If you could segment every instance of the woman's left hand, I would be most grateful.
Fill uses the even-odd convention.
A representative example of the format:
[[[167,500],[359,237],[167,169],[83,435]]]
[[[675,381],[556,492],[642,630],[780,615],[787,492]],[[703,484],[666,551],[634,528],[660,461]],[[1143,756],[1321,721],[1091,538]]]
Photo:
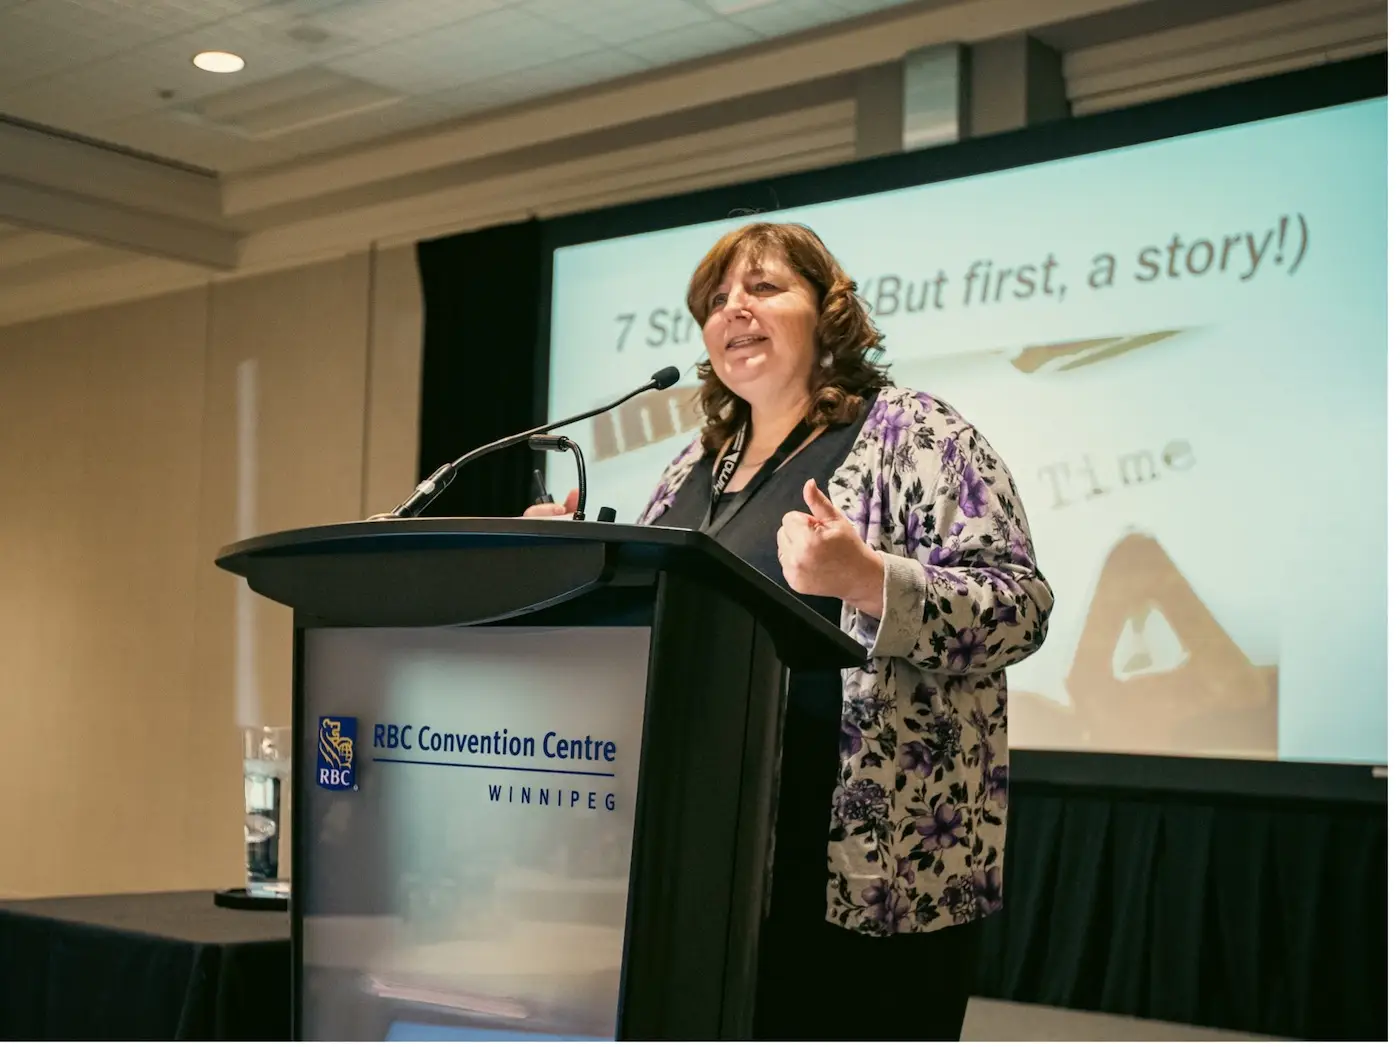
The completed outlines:
[[[884,565],[881,556],[865,544],[852,525],[820,490],[814,479],[809,479],[802,490],[811,514],[793,511],[786,514],[777,533],[778,556],[786,581],[795,592],[809,595],[834,597],[851,604],[866,614],[878,618],[883,612]]]

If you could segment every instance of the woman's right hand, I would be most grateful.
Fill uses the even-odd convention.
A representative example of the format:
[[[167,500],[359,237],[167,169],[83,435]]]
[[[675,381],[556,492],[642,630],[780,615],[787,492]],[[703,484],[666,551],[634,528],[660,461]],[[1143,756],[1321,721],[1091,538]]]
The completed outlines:
[[[570,491],[562,505],[555,503],[543,503],[532,505],[525,510],[523,516],[529,518],[543,518],[563,516],[572,516],[577,507],[579,491],[575,488]]]

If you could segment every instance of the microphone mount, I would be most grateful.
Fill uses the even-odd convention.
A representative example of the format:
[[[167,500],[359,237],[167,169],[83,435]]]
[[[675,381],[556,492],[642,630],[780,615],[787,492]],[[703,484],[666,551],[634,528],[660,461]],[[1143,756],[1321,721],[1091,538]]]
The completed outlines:
[[[529,446],[532,450],[560,452],[565,451],[572,451],[575,460],[578,486],[578,500],[572,519],[580,521],[585,520],[586,486],[585,461],[581,450],[575,441],[566,436],[550,434],[533,436],[528,439]]]

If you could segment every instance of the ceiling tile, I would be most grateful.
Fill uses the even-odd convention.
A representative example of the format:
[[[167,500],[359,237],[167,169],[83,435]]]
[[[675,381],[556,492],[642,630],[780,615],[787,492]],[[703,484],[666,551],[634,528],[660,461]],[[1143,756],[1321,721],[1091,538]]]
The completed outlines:
[[[646,70],[647,63],[620,50],[604,49],[558,62],[546,63],[498,77],[471,87],[478,96],[488,97],[493,105],[501,106],[532,98],[541,98],[575,88],[602,82]],[[432,96],[432,100],[442,103],[451,100],[449,95]]]
[[[64,77],[57,81],[47,81],[45,90],[31,91],[0,91],[0,113],[28,122],[78,135],[99,136],[100,129],[112,120],[140,111],[140,107],[122,104],[110,92],[94,97],[90,95],[91,83],[78,78],[70,85]]]
[[[302,129],[294,135],[256,141],[218,128],[180,120],[173,112],[148,113],[109,126],[109,134],[147,152],[170,157],[189,164],[231,172],[272,165],[294,157],[329,150],[355,142],[399,133],[443,120],[446,114],[429,104],[414,100],[405,100],[394,105],[359,113]]]
[[[69,69],[217,21],[248,8],[243,0],[47,0],[31,0],[23,5],[0,10],[0,53],[0,82],[10,83]]]
[[[158,38],[158,32],[153,26],[135,27],[96,11],[88,18],[74,0],[35,0],[35,2],[0,12],[0,37],[3,41],[5,60],[0,66],[0,83],[13,84],[56,72],[117,53],[124,49]]]
[[[764,38],[755,31],[728,21],[716,20],[695,26],[661,33],[630,42],[624,47],[628,52],[654,65],[660,66],[738,48],[760,41]]]
[[[433,106],[441,112],[444,120],[469,118],[491,108],[508,104],[510,95],[496,85],[499,78],[464,83],[434,93],[415,97],[414,102]]]
[[[288,155],[306,154],[326,151],[356,142],[384,137],[442,121],[446,114],[437,107],[421,99],[406,99],[401,102],[378,109],[369,110],[308,127],[285,140],[285,150],[280,147],[268,151],[269,159],[259,161],[266,164],[277,158],[274,154],[284,152]]]
[[[668,30],[700,26],[712,20],[711,16],[684,0],[649,0],[644,4],[638,4],[633,0],[589,0],[588,4],[574,0],[522,0],[521,10],[545,20],[585,34],[606,44],[623,44]]]
[[[242,25],[235,30],[222,23],[163,39],[18,88],[0,90],[0,109],[20,118],[90,134],[92,124],[124,118],[146,111],[179,106],[191,100],[281,75],[309,64],[306,52],[292,43],[264,37],[256,26]],[[212,48],[232,50],[244,56],[248,63],[244,71],[230,75],[209,74],[194,67],[189,59],[198,51]]]
[[[431,32],[503,7],[512,0],[313,0],[295,0],[291,3],[275,3],[257,9],[244,16],[246,20],[313,50],[322,58],[364,51],[390,42]]]
[[[425,34],[395,41],[370,51],[330,61],[330,67],[409,94],[429,94],[587,52],[597,48],[596,42],[564,27],[549,23],[513,8],[505,8]]]
[[[907,5],[913,0],[831,0],[839,7],[852,16],[865,15]]]
[[[831,0],[776,0],[766,4],[725,16],[733,22],[754,30],[767,37],[776,37],[851,17],[850,13],[844,10]]]
[[[4,41],[5,49],[0,67],[0,89],[21,86],[36,79],[63,71],[75,65],[69,53],[64,50],[49,48],[41,44],[34,46],[24,46],[25,35],[21,33],[10,36],[5,12],[0,11],[0,40]],[[4,103],[0,101],[0,110]]]

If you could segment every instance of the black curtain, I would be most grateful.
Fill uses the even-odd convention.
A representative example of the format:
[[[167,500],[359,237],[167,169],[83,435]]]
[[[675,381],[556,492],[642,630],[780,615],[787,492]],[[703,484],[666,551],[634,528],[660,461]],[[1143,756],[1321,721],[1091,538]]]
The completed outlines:
[[[988,923],[977,990],[983,996],[1296,1038],[1319,1039],[1385,1039],[1387,1034],[1386,869],[1386,804],[1129,791],[1016,781],[1014,752],[1004,911]]]
[[[417,252],[424,304],[424,341],[420,415],[419,480],[475,447],[535,425],[536,392],[547,376],[537,370],[537,343],[543,276],[540,222],[533,220],[420,243]],[[529,502],[533,452],[521,444],[470,463],[425,513],[434,516],[517,516]]]

